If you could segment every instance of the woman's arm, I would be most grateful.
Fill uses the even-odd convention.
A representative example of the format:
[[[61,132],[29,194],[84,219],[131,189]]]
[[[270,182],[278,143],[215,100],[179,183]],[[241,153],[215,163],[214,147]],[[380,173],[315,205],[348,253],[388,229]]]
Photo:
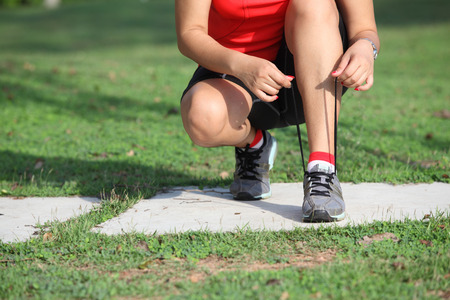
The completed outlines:
[[[235,62],[241,59],[240,53],[227,49],[223,47],[208,35],[208,22],[209,12],[211,4],[211,0],[176,0],[175,8],[176,18],[176,27],[179,51],[184,55],[193,60],[203,67],[216,71],[216,72],[229,74],[233,73]]]
[[[266,60],[244,54],[224,47],[214,40],[208,33],[208,20],[211,0],[176,0],[175,5],[176,29],[179,49],[182,54],[190,58],[205,68],[221,73],[232,75],[242,80],[253,93],[262,100],[267,101],[274,101],[279,90],[283,87],[290,87],[290,82],[278,68],[270,62]]]
[[[371,88],[373,84],[374,61],[372,44],[364,38],[370,39],[376,46],[379,52],[380,47],[380,43],[377,31],[372,0],[335,0],[341,13],[346,26],[350,45],[349,49],[345,52],[337,68],[331,75],[337,77],[345,86],[359,90],[365,91]]]

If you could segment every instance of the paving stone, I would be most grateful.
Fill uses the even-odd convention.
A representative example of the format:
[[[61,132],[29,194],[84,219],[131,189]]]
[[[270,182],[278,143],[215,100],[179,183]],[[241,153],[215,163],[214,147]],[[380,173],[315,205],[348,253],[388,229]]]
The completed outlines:
[[[49,221],[65,221],[73,217],[87,212],[101,201],[95,198],[81,197],[25,198],[14,198],[0,197],[0,241],[7,242],[24,241],[30,238],[38,230],[36,226],[38,224],[42,225]]]
[[[207,230],[215,232],[233,231],[245,228],[256,230],[264,229],[273,230],[292,229],[298,227],[325,226],[317,224],[301,223],[302,186],[298,183],[280,183],[272,185],[272,198],[258,201],[234,201],[228,189],[218,188],[200,190],[194,187],[184,187],[169,189],[150,199],[142,200],[121,215],[97,226],[93,231],[108,234],[115,234],[135,232],[140,232],[148,234],[158,234],[182,232],[193,230]],[[324,225],[327,226],[367,223],[376,220],[402,220],[406,218],[421,219],[427,214],[440,212],[448,212],[450,208],[450,184],[439,183],[423,184],[394,185],[379,183],[369,183],[355,184],[343,183],[342,186],[347,208],[347,217],[344,221]]]
[[[270,199],[255,201],[234,201],[227,188],[208,188],[201,190],[195,187],[186,187],[172,188],[162,192],[150,199],[142,200],[121,215],[97,226],[92,231],[107,234],[119,234],[132,232],[155,233],[160,234],[182,232],[193,230],[207,230],[215,232],[234,231],[247,228],[255,230],[267,229],[272,230],[292,229],[297,227],[324,226],[344,226],[348,224],[359,224],[379,220],[402,220],[406,218],[421,219],[427,214],[450,211],[450,184],[438,183],[424,184],[393,185],[378,183],[342,184],[347,208],[347,218],[343,221],[330,224],[310,224],[301,222],[302,186],[297,183],[272,184],[273,195]],[[83,197],[35,198],[10,198],[2,197],[0,201],[0,238],[3,242],[22,241],[29,239],[38,230],[36,225],[56,220],[63,221],[87,212],[100,203],[100,199]]]

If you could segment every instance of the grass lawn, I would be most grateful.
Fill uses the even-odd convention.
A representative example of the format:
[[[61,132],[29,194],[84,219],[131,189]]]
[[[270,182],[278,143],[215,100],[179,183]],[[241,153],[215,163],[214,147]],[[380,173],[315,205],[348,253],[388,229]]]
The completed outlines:
[[[179,235],[147,236],[136,234],[112,237],[89,233],[92,227],[118,214],[143,197],[149,198],[165,186],[228,186],[235,165],[233,148],[204,149],[193,145],[183,129],[179,115],[180,96],[196,65],[179,54],[176,44],[172,1],[160,0],[141,1],[95,0],[65,4],[59,10],[47,11],[39,7],[0,10],[0,191],[3,196],[99,196],[104,199],[102,206],[89,214],[64,223],[44,224],[38,238],[22,243],[0,244],[0,298],[171,298],[243,298],[293,299],[304,298],[437,299],[450,297],[449,215],[437,213],[422,221],[384,222],[341,228],[300,229],[288,232],[255,232],[244,230],[234,233],[193,232]],[[376,0],[375,5],[382,47],[376,66],[376,84],[369,92],[349,91],[344,98],[339,130],[338,163],[341,182],[450,182],[450,87],[447,76],[450,72],[449,2],[445,0]],[[272,130],[280,145],[277,162],[272,174],[272,182],[295,182],[300,180],[302,172],[295,128]],[[370,239],[387,233],[385,240],[366,244],[360,243],[364,236]]]

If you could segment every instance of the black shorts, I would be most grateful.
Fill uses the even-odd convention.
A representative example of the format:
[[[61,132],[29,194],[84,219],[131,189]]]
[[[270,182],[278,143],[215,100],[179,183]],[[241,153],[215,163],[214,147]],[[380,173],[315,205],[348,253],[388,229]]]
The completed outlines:
[[[279,98],[272,102],[265,102],[259,99],[245,86],[243,82],[234,76],[218,73],[199,66],[195,72],[187,87],[183,93],[183,96],[197,83],[207,79],[218,78],[222,78],[238,84],[244,88],[251,96],[253,100],[253,104],[248,118],[253,127],[264,130],[286,127],[292,125],[301,124],[305,122],[303,110],[302,99],[295,80],[292,81],[292,88],[288,89],[282,88],[278,94]],[[295,76],[294,61],[293,56],[288,49],[284,39],[276,59],[273,63],[285,74]],[[339,27],[344,51],[348,48],[348,40],[345,25],[340,17]],[[343,93],[347,90],[344,86]]]

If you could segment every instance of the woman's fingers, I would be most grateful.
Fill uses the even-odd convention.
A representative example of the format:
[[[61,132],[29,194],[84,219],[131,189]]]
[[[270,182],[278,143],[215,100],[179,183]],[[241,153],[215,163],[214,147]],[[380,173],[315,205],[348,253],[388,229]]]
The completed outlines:
[[[295,78],[292,76],[287,76],[276,67],[276,65],[269,61],[258,58],[251,57],[245,64],[240,67],[241,71],[236,74],[253,93],[261,100],[269,102],[276,100],[278,92],[283,88],[291,88],[291,81]]]
[[[337,68],[331,73],[332,77],[336,77],[343,85],[349,88],[355,88],[356,90],[363,91],[369,90],[373,84],[373,61],[372,52],[367,51],[367,45],[360,43],[356,43],[351,47],[349,48],[342,58]]]
[[[366,80],[368,76],[367,72],[364,68],[360,67],[359,68],[355,70],[353,74],[345,79],[342,79],[341,82],[343,85],[349,88],[355,88],[362,85]]]
[[[366,81],[366,84],[362,85],[359,86],[355,88],[355,90],[360,91],[366,91],[370,89],[373,86],[374,80],[373,74],[370,74]]]
[[[287,76],[282,73],[278,69],[273,72],[262,78],[257,79],[255,83],[254,89],[251,89],[260,100],[270,102],[274,101],[279,98],[277,95],[282,88],[291,88],[291,81],[295,78],[292,76]]]
[[[291,82],[294,78],[294,76],[286,75],[277,69],[272,72],[274,73],[269,74],[270,78],[271,79],[273,83],[279,90],[284,87],[285,88],[290,88],[291,86]]]
[[[274,94],[275,95],[269,95],[262,91],[262,90],[258,90],[254,92],[255,96],[259,99],[265,102],[272,102],[278,99],[278,95]]]
[[[350,61],[350,56],[345,54],[344,54],[340,61],[339,65],[336,70],[333,71],[331,75],[334,77],[340,77],[345,70],[348,65]]]
[[[354,63],[355,64],[350,63],[343,73],[342,71],[338,79],[341,83],[343,85],[349,88],[356,88],[361,91],[370,89],[373,84],[373,73],[370,72],[370,67],[364,64]],[[367,86],[363,89],[359,88],[366,82]],[[372,81],[371,84],[367,85],[370,77]]]
[[[277,100],[279,91],[286,86],[282,86],[278,83],[272,80],[268,81],[265,81],[267,82],[255,90],[255,94],[259,99],[263,101],[270,102]],[[284,76],[286,80],[284,84],[289,88],[291,87],[291,83],[290,82],[296,77],[292,76],[288,75],[289,76],[282,75]],[[289,85],[285,83],[288,81]]]

